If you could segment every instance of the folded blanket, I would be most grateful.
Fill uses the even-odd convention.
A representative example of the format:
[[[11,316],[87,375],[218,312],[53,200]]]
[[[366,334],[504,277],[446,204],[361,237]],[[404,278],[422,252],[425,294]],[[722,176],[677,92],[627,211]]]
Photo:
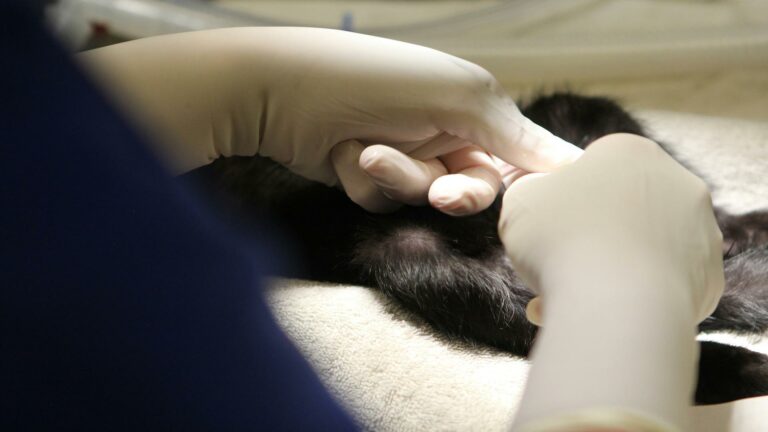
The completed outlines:
[[[307,281],[276,280],[267,295],[276,318],[335,396],[357,419],[364,429],[379,431],[496,431],[508,430],[520,399],[527,372],[527,361],[498,351],[446,341],[416,317],[404,311],[375,290],[360,287],[330,285]],[[637,114],[648,127],[653,137],[667,144],[686,165],[704,177],[711,186],[715,204],[735,213],[768,208],[768,181],[764,175],[768,166],[768,124],[746,121],[667,112],[645,112]],[[716,340],[745,345],[768,353],[768,344],[720,335]]]

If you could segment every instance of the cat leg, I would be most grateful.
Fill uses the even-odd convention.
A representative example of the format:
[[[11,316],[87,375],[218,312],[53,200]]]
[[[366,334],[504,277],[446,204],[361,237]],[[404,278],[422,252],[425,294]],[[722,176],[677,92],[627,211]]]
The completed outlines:
[[[745,398],[768,395],[768,356],[744,348],[713,342],[702,342],[698,375],[698,383],[695,395],[695,402],[702,405],[722,403]]]
[[[441,333],[468,341],[480,342],[519,355],[527,355],[532,343],[536,328],[525,317],[525,307],[532,295],[513,274],[501,249],[497,249],[492,255],[469,257],[447,244],[445,239],[432,229],[415,226],[401,226],[382,237],[371,237],[357,247],[352,263],[360,278],[368,285],[376,287],[422,317]]]
[[[768,331],[768,245],[748,250],[725,260],[725,273],[726,285],[724,293],[715,311],[700,324],[700,330],[705,332],[722,331],[757,334]]]

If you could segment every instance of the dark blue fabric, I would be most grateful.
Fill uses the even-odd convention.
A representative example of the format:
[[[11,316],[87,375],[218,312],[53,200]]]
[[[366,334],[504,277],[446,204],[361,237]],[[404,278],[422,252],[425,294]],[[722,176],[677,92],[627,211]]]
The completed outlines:
[[[260,278],[280,254],[266,238],[257,246],[240,244],[240,237],[222,228],[153,158],[133,131],[47,34],[25,2],[0,1],[0,43],[0,259],[0,431],[127,430],[349,430],[354,428],[347,415],[335,404],[299,354],[273,322],[259,290]]]

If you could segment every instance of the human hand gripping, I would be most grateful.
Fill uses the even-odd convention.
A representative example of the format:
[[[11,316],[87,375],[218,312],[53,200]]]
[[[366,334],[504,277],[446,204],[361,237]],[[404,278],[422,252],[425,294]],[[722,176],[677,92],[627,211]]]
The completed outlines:
[[[529,287],[542,297],[542,328],[533,351],[531,372],[515,426],[521,430],[614,430],[685,430],[694,386],[696,357],[695,326],[713,311],[724,287],[721,247],[722,238],[713,215],[710,196],[704,183],[677,163],[650,140],[629,134],[614,134],[595,141],[578,161],[549,175],[524,177],[511,185],[505,194],[499,231],[515,270]]]
[[[381,38],[334,30],[305,28],[232,28],[162,36],[134,41],[84,53],[81,58],[96,69],[136,116],[161,138],[163,151],[178,172],[201,166],[222,155],[265,156],[279,162],[300,175],[330,185],[339,184],[354,202],[373,212],[391,211],[402,203],[418,206],[429,203],[448,214],[461,215],[481,211],[493,202],[504,175],[515,175],[519,170],[546,172],[576,159],[582,152],[526,119],[490,73],[475,64],[429,48]],[[487,151],[509,163],[502,172]]]

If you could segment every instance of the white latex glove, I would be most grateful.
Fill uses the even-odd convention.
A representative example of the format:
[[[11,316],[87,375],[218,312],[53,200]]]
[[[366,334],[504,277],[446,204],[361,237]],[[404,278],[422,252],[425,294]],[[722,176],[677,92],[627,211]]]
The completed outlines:
[[[715,222],[710,196],[704,183],[673,160],[651,140],[628,134],[615,134],[596,140],[578,161],[549,175],[533,175],[513,183],[505,194],[499,232],[514,267],[526,284],[542,296],[543,325],[532,353],[532,369],[516,421],[517,430],[545,431],[578,430],[685,430],[693,392],[697,357],[696,325],[713,311],[724,287],[721,247],[722,237]]]
[[[436,50],[396,41],[336,30],[304,28],[232,28],[153,37],[90,51],[80,55],[131,112],[157,136],[162,151],[179,173],[206,164],[222,155],[267,156],[305,177],[331,185],[339,183],[353,200],[370,211],[389,211],[401,203],[416,205],[429,203],[449,214],[465,214],[479,211],[491,204],[499,189],[500,173],[485,149],[518,168],[541,173],[575,160],[581,151],[524,118],[516,106],[486,69]]]

